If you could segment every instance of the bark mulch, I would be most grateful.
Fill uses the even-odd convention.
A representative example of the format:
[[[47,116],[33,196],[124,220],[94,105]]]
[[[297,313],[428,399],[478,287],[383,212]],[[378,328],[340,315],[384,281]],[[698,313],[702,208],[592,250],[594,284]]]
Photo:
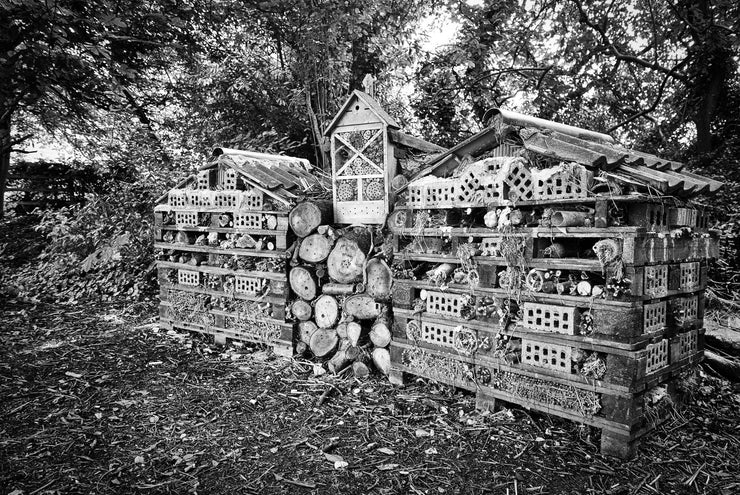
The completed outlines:
[[[200,336],[159,331],[152,307],[122,307],[94,305],[56,306],[5,300],[0,308],[0,494],[85,493],[226,493],[230,494],[313,493],[443,494],[447,493],[554,494],[740,493],[738,410],[740,401],[738,386],[704,375],[691,405],[677,413],[643,442],[635,459],[625,462],[598,454],[598,430],[514,408],[491,413],[475,412],[473,395],[420,381],[399,390],[380,377],[363,382],[352,379],[313,375],[311,363],[276,358],[264,349],[233,346],[219,349]]]

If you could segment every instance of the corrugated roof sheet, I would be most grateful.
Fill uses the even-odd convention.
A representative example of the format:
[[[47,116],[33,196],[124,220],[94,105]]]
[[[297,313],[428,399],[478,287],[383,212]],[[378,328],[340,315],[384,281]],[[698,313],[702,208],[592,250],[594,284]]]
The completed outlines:
[[[625,148],[606,135],[558,123],[501,110],[495,109],[491,113],[493,117],[493,125],[431,160],[414,178],[437,172],[446,173],[467,155],[476,156],[502,145],[506,135],[506,141],[519,140],[529,152],[560,161],[574,162],[609,173],[616,177],[634,181],[665,194],[685,197],[715,192],[722,186],[721,182],[684,170],[684,164],[639,151]]]
[[[309,190],[316,192],[330,191],[330,183],[324,175],[311,172],[312,166],[307,160],[293,157],[222,148],[215,148],[214,155],[215,159],[201,169],[210,168],[221,164],[232,168],[238,172],[246,182],[273,197],[287,201],[300,197]]]

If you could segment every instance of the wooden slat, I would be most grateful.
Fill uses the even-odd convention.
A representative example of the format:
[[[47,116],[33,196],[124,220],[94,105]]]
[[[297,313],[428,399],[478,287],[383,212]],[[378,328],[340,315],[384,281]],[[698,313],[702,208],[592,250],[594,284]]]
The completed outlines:
[[[391,140],[398,144],[418,150],[427,153],[441,153],[446,151],[447,149],[419,138],[414,137],[394,129],[389,128],[388,133]]]

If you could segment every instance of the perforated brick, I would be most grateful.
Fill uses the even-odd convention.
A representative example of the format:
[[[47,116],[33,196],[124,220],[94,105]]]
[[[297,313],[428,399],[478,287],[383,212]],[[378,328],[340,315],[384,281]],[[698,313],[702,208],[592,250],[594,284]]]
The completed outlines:
[[[181,227],[193,227],[198,225],[198,213],[195,211],[175,211],[175,222],[176,226]]]
[[[669,342],[666,338],[660,341],[661,342],[647,345],[646,376],[668,366],[669,361]]]
[[[427,312],[446,316],[461,317],[461,311],[464,306],[464,301],[465,295],[429,291],[427,292],[426,307]]]
[[[690,324],[698,318],[698,296],[689,296],[687,297],[680,297],[676,298],[671,301],[671,308],[672,314],[677,326],[682,327]]]
[[[668,269],[667,265],[658,265],[654,266],[647,266],[644,270],[644,293],[648,296],[657,298],[667,296],[668,286]]]
[[[698,350],[698,330],[693,330],[679,335],[679,354],[678,359],[684,359],[695,354]]]
[[[188,206],[188,199],[186,190],[178,189],[174,189],[169,191],[168,196],[168,203],[170,207],[180,208]]]
[[[700,284],[700,262],[688,262],[680,264],[680,289],[686,291],[698,288]]]
[[[428,343],[448,347],[454,347],[454,342],[455,326],[445,325],[427,321],[422,321],[421,328],[421,340]]]
[[[408,187],[408,205],[412,207],[421,208],[424,206],[424,186],[420,184],[410,184]]]
[[[208,207],[212,206],[212,196],[211,191],[205,190],[193,190],[188,192],[188,199],[191,206],[200,207]]]
[[[523,160],[509,162],[504,170],[503,177],[503,199],[514,201],[530,200],[534,199],[534,192],[532,176],[530,171]]]
[[[198,271],[184,270],[178,270],[178,283],[182,285],[193,286],[200,286],[200,274]]]
[[[262,279],[237,275],[235,278],[234,292],[250,296],[256,296],[262,293],[264,283]]]
[[[488,237],[486,238],[482,238],[479,248],[481,251],[481,256],[485,256],[500,257],[501,255],[500,250],[500,246],[502,242],[502,238],[496,237]]]
[[[223,170],[222,187],[226,190],[237,190],[237,181],[238,173],[233,169],[228,168]]]
[[[644,316],[643,333],[649,333],[661,330],[666,326],[667,317],[666,310],[666,301],[661,301],[661,302],[645,305],[644,310]]]
[[[456,195],[457,185],[458,181],[454,179],[440,179],[436,182],[426,184],[424,191],[424,206],[428,208],[433,207],[452,206],[457,202]]]
[[[544,343],[523,339],[522,342],[522,363],[529,365],[570,374],[572,372],[571,365],[572,347],[556,344]]]
[[[263,192],[257,189],[252,188],[250,190],[243,192],[242,197],[241,208],[249,210],[262,210],[264,201],[264,196]]]
[[[526,302],[523,308],[523,317],[522,326],[529,329],[571,335],[575,335],[578,327],[578,308]]]
[[[588,188],[593,176],[584,166],[577,165],[568,167],[559,167],[555,172],[553,169],[538,171],[532,174],[534,182],[534,199],[557,199],[584,198],[588,196]]]
[[[239,205],[240,193],[237,191],[215,191],[213,198],[213,206],[221,208],[237,208]]]
[[[253,229],[263,229],[263,224],[264,217],[261,213],[256,213],[234,212],[234,227],[238,228]]]

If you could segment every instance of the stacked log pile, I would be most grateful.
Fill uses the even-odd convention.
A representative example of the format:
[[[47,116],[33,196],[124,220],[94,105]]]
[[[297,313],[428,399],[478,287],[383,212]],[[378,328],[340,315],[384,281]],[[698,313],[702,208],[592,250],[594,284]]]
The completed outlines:
[[[354,226],[339,229],[331,226],[331,202],[305,201],[294,207],[289,216],[289,223],[298,238],[289,250],[292,255],[290,260],[289,283],[292,296],[287,313],[297,324],[295,351],[297,355],[315,357],[329,372],[337,374],[349,369],[357,377],[366,377],[373,367],[387,375],[390,368],[391,317],[388,303],[390,296],[392,276],[385,258],[382,233],[376,227]]]

